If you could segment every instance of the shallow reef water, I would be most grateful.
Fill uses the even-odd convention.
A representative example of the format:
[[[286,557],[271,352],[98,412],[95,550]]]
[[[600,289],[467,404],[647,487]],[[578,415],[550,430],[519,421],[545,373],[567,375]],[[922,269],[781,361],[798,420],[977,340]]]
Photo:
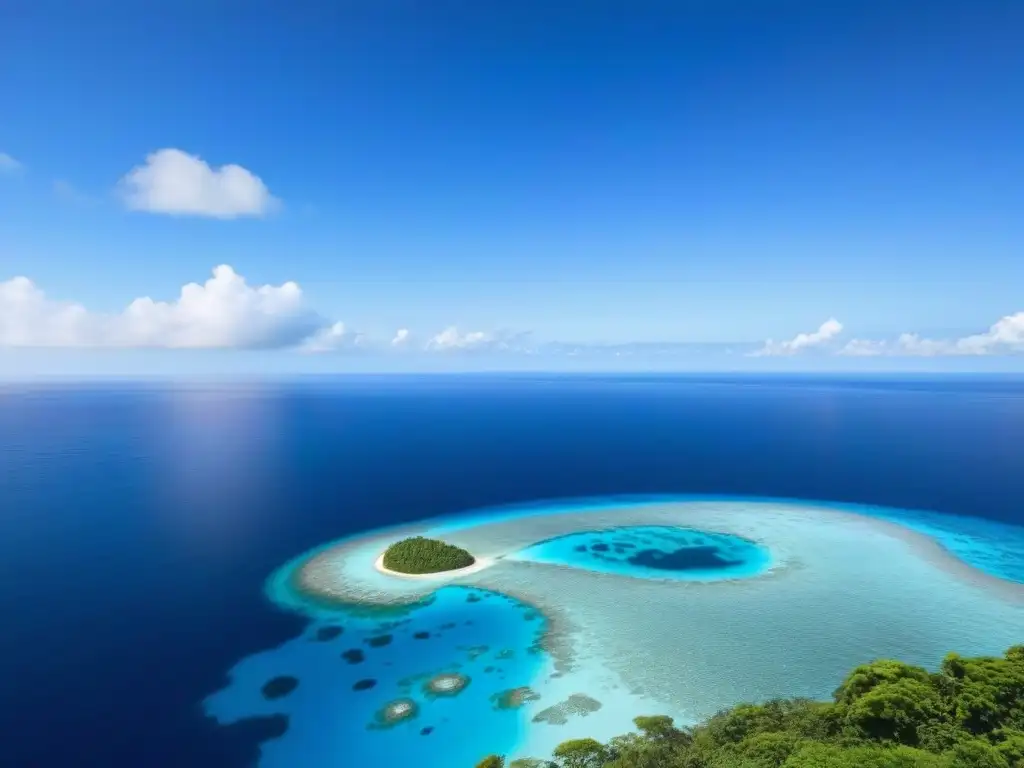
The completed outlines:
[[[757,543],[735,536],[667,526],[634,526],[573,533],[540,542],[514,555],[516,559],[567,566],[627,576],[646,578],[670,578],[699,581],[740,578],[754,576],[767,568],[771,561],[769,552]]]
[[[497,749],[512,750],[521,734],[516,709],[497,706],[502,693],[528,686],[545,662],[536,645],[546,626],[543,618],[516,600],[490,592],[462,587],[447,587],[438,591],[433,602],[398,615],[375,617],[371,613],[337,612],[333,618],[314,620],[303,635],[277,648],[246,658],[231,671],[231,685],[205,701],[206,712],[225,724],[253,716],[283,714],[288,717],[288,732],[263,746],[260,765],[276,768],[322,765],[473,765],[485,740]],[[453,679],[464,684],[460,690],[447,693]],[[431,690],[430,682],[437,678],[441,696]]]
[[[491,751],[514,757],[546,756],[559,741],[584,736],[603,738],[629,730],[634,715],[664,713],[690,723],[732,704],[781,696],[827,697],[852,666],[878,657],[896,657],[933,668],[945,653],[995,654],[1024,637],[1024,528],[923,512],[792,501],[733,499],[651,498],[598,500],[489,510],[368,534],[324,545],[284,566],[268,582],[267,594],[277,605],[306,614],[311,622],[301,637],[241,661],[230,671],[230,684],[204,702],[207,713],[223,724],[261,715],[286,714],[290,725],[284,736],[264,743],[260,765],[298,767],[370,761],[444,768],[471,765]],[[407,580],[379,573],[372,562],[391,541],[418,533],[443,538],[477,554],[481,567],[472,573]]]

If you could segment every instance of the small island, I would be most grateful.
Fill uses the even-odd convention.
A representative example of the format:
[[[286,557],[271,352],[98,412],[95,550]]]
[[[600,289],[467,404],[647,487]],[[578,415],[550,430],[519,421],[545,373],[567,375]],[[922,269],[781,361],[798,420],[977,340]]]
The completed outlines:
[[[388,547],[382,558],[382,566],[388,570],[401,574],[419,575],[439,573],[467,568],[473,565],[477,561],[470,553],[456,546],[439,540],[418,536],[399,541]]]

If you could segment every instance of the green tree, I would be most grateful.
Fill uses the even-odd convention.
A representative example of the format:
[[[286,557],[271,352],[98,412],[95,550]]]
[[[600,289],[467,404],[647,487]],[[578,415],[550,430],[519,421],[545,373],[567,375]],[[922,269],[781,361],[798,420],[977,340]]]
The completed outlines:
[[[1001,753],[998,749],[987,742],[980,739],[973,739],[959,743],[953,750],[949,768],[1009,768],[1010,764],[1005,755]]]
[[[889,747],[881,745],[846,747],[834,744],[809,743],[799,749],[783,764],[785,768],[950,768],[946,758],[917,749],[901,746]]]
[[[799,737],[789,733],[776,733],[762,732],[744,740],[734,747],[735,753],[742,757],[744,766],[751,768],[780,768],[795,750],[800,742]]]
[[[609,756],[608,751],[604,745],[592,738],[581,738],[564,741],[556,747],[553,753],[559,768],[601,768]]]
[[[467,567],[475,562],[474,557],[466,550],[439,540],[417,536],[399,541],[388,547],[383,556],[383,567],[400,573],[415,574],[435,573]]]
[[[925,669],[893,660],[878,660],[855,668],[844,680],[833,694],[836,702],[842,704],[851,704],[868,693],[877,686],[884,683],[893,683],[903,680],[912,680],[925,684],[931,684],[931,677]]]
[[[1004,658],[992,657],[963,658],[953,654],[948,655],[942,663],[941,673],[947,681],[945,685],[953,699],[952,707],[955,718],[963,729],[975,735],[983,735],[1002,727],[1024,728],[1024,661],[1018,660],[1019,645],[1008,650]]]
[[[1024,664],[1024,644],[1012,646],[1006,651],[1005,658],[1012,663],[1019,664]]]
[[[1024,766],[1024,732],[1008,729],[1002,729],[992,734],[997,748],[1000,752],[1014,768],[1018,768],[1018,766]]]
[[[505,764],[505,757],[492,754],[487,756],[477,763],[476,768],[504,768]]]
[[[847,709],[846,722],[861,736],[870,740],[891,741],[910,746],[918,746],[921,742],[920,729],[930,723],[941,722],[945,717],[943,703],[938,693],[931,684],[914,678],[907,677],[875,685],[852,701]]]

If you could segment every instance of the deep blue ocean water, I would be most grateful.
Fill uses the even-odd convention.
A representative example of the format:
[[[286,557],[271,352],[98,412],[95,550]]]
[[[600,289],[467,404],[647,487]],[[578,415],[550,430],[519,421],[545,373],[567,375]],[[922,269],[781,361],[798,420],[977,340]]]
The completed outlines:
[[[260,741],[281,727],[273,718],[220,727],[202,715],[202,701],[226,685],[226,670],[246,658],[312,631],[304,619],[275,609],[262,593],[265,580],[281,563],[327,540],[366,529],[476,508],[570,497],[681,493],[804,498],[888,506],[1024,524],[1024,380],[1008,378],[819,378],[466,376],[462,377],[362,377],[254,385],[5,385],[0,390],[0,599],[5,624],[0,635],[0,764],[21,766],[251,766]]]

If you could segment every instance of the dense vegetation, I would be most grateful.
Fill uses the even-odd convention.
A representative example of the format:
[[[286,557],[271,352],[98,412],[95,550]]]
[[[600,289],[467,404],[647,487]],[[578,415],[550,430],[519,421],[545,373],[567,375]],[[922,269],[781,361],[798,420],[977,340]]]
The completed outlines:
[[[759,705],[743,704],[721,712],[695,728],[677,728],[668,716],[639,717],[635,721],[639,733],[616,737],[604,744],[593,739],[574,739],[557,746],[552,760],[515,761],[508,765],[497,755],[481,760],[477,768],[748,768],[1024,768],[1024,646],[1014,646],[1002,657],[965,658],[948,654],[937,673],[892,660],[877,661],[855,668],[834,693],[833,701],[775,700]]]
[[[417,536],[394,543],[384,552],[383,563],[384,567],[397,572],[412,574],[434,573],[458,569],[472,565],[476,561],[470,553],[456,546],[438,540]]]

